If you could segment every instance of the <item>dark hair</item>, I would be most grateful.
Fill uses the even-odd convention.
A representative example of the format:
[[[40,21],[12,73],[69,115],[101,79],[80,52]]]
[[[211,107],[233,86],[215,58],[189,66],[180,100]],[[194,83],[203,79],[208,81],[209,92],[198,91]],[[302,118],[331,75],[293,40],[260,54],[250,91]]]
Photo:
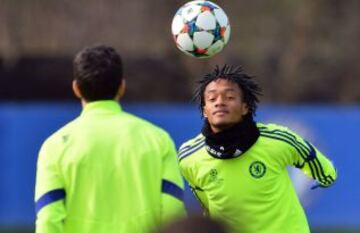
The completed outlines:
[[[204,95],[205,90],[208,84],[214,81],[219,79],[223,79],[228,80],[237,84],[242,91],[243,95],[242,97],[244,102],[247,104],[249,111],[248,115],[253,116],[256,114],[257,104],[259,101],[258,96],[261,95],[261,89],[256,82],[252,79],[252,77],[246,74],[243,69],[239,66],[235,67],[227,65],[225,65],[221,68],[217,65],[213,72],[204,75],[202,79],[198,81],[199,86],[195,92],[194,96],[194,100],[197,100],[199,103],[199,108],[201,112],[203,112],[203,108],[205,104]]]
[[[84,48],[75,57],[73,62],[74,78],[77,82],[81,93],[83,97],[86,101],[91,101],[113,99],[117,93],[123,77],[123,73],[122,60],[120,56],[114,48],[102,45]]]

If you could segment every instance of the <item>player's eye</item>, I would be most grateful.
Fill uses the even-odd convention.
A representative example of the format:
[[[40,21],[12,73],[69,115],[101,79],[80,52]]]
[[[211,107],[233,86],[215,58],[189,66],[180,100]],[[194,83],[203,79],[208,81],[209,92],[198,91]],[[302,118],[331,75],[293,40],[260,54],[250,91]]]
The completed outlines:
[[[208,101],[213,102],[217,99],[216,98],[215,96],[209,96],[207,99]]]

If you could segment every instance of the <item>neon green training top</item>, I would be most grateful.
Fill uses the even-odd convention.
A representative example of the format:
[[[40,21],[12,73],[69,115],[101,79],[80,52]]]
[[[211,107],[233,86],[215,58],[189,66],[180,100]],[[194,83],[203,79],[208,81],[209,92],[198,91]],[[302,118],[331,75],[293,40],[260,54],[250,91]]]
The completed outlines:
[[[80,116],[59,130],[46,140],[40,151],[38,159],[35,198],[37,215],[36,226],[36,233],[144,233],[158,227],[164,222],[175,216],[184,214],[185,209],[182,201],[183,191],[183,182],[178,167],[175,147],[173,142],[165,131],[141,119],[122,111],[120,105],[114,101],[95,101],[87,104]]]
[[[330,186],[336,178],[336,172],[331,162],[312,145],[286,128],[272,124],[266,125],[258,123],[257,126],[260,131],[260,136],[252,147],[239,157],[224,160],[215,158],[207,153],[204,136],[201,134],[181,146],[179,150],[179,156],[181,172],[188,182],[204,209],[210,216],[224,221],[228,225],[232,232],[243,233],[306,233],[310,232],[304,211],[299,201],[287,171],[287,166],[294,166],[301,169],[307,175],[315,179],[323,186]]]

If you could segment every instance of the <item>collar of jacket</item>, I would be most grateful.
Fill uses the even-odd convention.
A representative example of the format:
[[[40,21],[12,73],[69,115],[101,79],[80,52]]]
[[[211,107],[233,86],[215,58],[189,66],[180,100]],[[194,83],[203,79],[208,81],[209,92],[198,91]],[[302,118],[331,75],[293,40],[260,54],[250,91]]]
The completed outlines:
[[[98,100],[100,101],[95,101],[87,103],[84,107],[81,113],[81,116],[87,115],[91,115],[96,114],[94,115],[102,114],[117,113],[122,112],[122,108],[120,104],[117,101],[113,100]]]
[[[220,159],[227,159],[234,158],[238,157],[244,153],[256,142],[260,135],[259,131],[252,117],[249,116],[244,118],[241,122],[233,126],[218,133],[213,133],[210,126],[208,121],[205,120],[203,128],[202,133],[205,137],[206,148],[209,154],[214,157]]]

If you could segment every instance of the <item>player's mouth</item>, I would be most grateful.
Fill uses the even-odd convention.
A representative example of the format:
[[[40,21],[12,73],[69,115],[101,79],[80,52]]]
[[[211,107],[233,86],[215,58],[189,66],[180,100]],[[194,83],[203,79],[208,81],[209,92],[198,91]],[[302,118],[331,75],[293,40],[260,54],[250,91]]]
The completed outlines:
[[[214,112],[213,111],[213,115],[225,115],[229,113],[227,110],[218,110]]]

